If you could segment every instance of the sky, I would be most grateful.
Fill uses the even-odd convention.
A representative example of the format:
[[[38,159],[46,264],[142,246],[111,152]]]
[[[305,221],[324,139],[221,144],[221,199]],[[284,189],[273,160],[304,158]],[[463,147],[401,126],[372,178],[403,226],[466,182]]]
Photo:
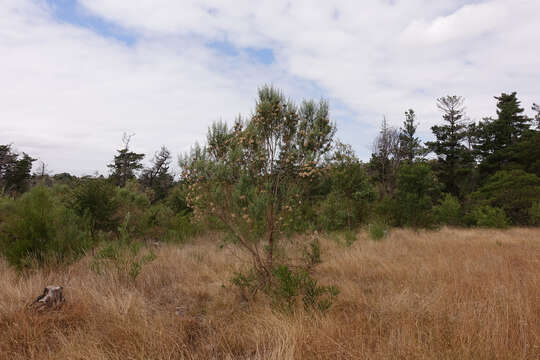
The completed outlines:
[[[383,117],[393,126],[399,127],[404,119],[404,112],[411,107],[417,114],[420,138],[431,139],[430,127],[442,121],[436,106],[437,97],[456,94],[464,97],[468,117],[473,121],[496,115],[495,95],[516,91],[529,115],[533,102],[540,102],[540,0],[362,0],[294,0],[0,0],[0,144],[10,144],[45,163],[50,173],[69,172],[78,175],[108,172],[106,167],[122,144],[122,133],[135,134],[130,142],[132,150],[146,154],[145,164],[163,144],[174,154],[185,153],[196,141],[203,142],[209,124],[220,119],[232,123],[239,114],[247,116],[253,111],[258,87],[271,83],[294,101],[325,98],[330,102],[331,118],[337,125],[339,138],[353,147],[361,159],[368,160]]]

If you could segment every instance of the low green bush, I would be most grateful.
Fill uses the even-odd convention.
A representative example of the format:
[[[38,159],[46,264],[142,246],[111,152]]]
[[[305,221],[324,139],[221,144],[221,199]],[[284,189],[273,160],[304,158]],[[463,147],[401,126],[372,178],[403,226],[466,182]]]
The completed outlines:
[[[144,246],[143,242],[131,240],[128,228],[129,224],[129,212],[118,230],[119,235],[117,240],[108,242],[100,249],[96,253],[93,260],[89,266],[92,270],[99,274],[112,269],[120,279],[135,281],[143,269],[143,266],[155,260],[156,256],[152,250]]]
[[[499,208],[488,206],[482,206],[474,209],[472,213],[474,219],[477,226],[481,227],[494,228],[506,228],[509,226],[509,222],[508,218],[503,210]]]
[[[449,225],[456,226],[462,224],[461,213],[461,205],[458,199],[450,194],[446,194],[439,204],[434,210],[438,223],[442,225]]]
[[[340,293],[336,286],[320,286],[317,281],[310,276],[308,272],[304,270],[294,271],[284,264],[274,269],[274,276],[277,281],[276,284],[267,290],[272,297],[275,306],[283,310],[289,311],[293,310],[299,298],[301,297],[305,310],[316,310],[324,312],[330,308],[335,297]]]
[[[538,201],[533,204],[529,210],[529,213],[530,225],[536,226],[540,225],[540,201]]]
[[[116,192],[115,187],[108,181],[104,179],[83,179],[74,188],[71,193],[70,206],[79,217],[86,217],[90,224],[90,230],[93,236],[96,236],[98,231],[110,231],[117,228],[120,219],[117,215],[119,204],[115,198]]]
[[[9,212],[3,220],[0,233],[0,244],[1,250],[9,263],[19,268],[28,267],[35,263],[40,264],[51,262],[61,262],[73,260],[82,254],[92,246],[92,239],[90,235],[90,228],[86,219],[79,217],[70,209],[62,205],[53,195],[49,188],[39,186],[26,193],[20,198],[8,204]]]
[[[292,269],[286,265],[279,265],[272,270],[272,281],[266,283],[266,286],[261,288],[260,284],[254,272],[250,272],[246,275],[241,273],[236,273],[231,283],[239,288],[244,296],[248,293],[251,298],[261,289],[271,299],[274,307],[279,310],[287,313],[292,312],[296,309],[297,304],[302,301],[305,311],[316,311],[325,312],[331,307],[335,298],[339,293],[339,289],[335,286],[322,286],[318,284],[317,280],[313,279],[307,270],[303,268]]]
[[[341,196],[335,193],[331,193],[320,203],[318,222],[322,230],[331,231],[342,229],[355,225],[356,221],[354,210],[349,205],[347,201]]]
[[[487,205],[498,208],[503,209],[510,223],[514,225],[525,225],[530,224],[530,209],[536,202],[540,202],[540,178],[534,174],[526,172],[522,170],[503,170],[497,172],[486,180],[485,184],[471,195],[478,205]]]
[[[368,225],[368,231],[371,239],[377,241],[379,241],[383,239],[388,236],[389,232],[389,228],[387,224],[385,222],[381,221],[377,221]]]
[[[141,185],[136,180],[129,180],[123,188],[117,187],[114,199],[118,206],[116,217],[125,220],[128,215],[129,220],[126,226],[130,236],[138,238],[143,237],[148,227],[146,220],[147,211],[150,207],[150,199],[149,195]]]

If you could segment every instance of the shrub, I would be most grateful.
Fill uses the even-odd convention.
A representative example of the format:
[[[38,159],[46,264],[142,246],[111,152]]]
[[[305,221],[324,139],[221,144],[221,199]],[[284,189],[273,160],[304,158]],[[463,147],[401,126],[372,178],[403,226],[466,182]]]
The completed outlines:
[[[540,225],[540,201],[538,201],[534,203],[529,210],[529,213],[530,225]]]
[[[145,218],[147,209],[150,207],[150,201],[148,193],[145,190],[136,180],[128,180],[125,186],[121,188],[117,187],[114,199],[118,205],[117,212],[117,218],[124,219],[128,218],[129,220],[126,226],[127,230],[131,236],[140,237],[144,236],[148,225]]]
[[[166,241],[177,242],[183,242],[190,238],[194,237],[202,232],[200,224],[196,222],[191,214],[181,215],[183,214],[176,214],[172,220],[167,231]]]
[[[433,198],[437,197],[439,193],[439,189],[432,171],[429,165],[424,163],[417,163],[404,165],[400,168],[398,178],[398,188],[394,202],[395,210],[395,214],[398,226],[411,226],[415,228],[428,226],[432,224],[433,220],[431,214],[433,203]]]
[[[116,192],[114,186],[104,179],[84,179],[73,189],[70,205],[73,210],[81,217],[87,217],[90,224],[90,229],[92,236],[95,236],[97,231],[110,231],[115,229],[118,225],[119,219],[116,214],[118,207],[118,203],[115,198]]]
[[[376,196],[376,192],[370,181],[362,163],[355,155],[351,147],[338,141],[335,146],[335,150],[326,169],[325,173],[326,182],[331,190],[321,203],[319,215],[319,223],[324,230],[330,231],[342,229],[346,228],[350,230],[366,220],[370,208]]]
[[[462,223],[461,218],[461,205],[458,199],[450,194],[445,194],[439,205],[435,209],[435,213],[439,224],[450,225],[459,225]]]
[[[334,192],[332,192],[321,202],[319,210],[318,222],[323,230],[332,231],[342,229],[350,226],[351,222],[355,221],[353,212],[348,205],[344,197]]]
[[[145,248],[141,242],[137,241],[131,241],[128,229],[129,219],[129,213],[118,230],[119,238],[115,241],[109,242],[97,252],[89,267],[100,275],[104,270],[112,268],[120,279],[129,279],[134,282],[141,272],[144,265],[149,263],[156,259],[156,255],[151,249]]]
[[[319,286],[316,280],[311,277],[306,270],[292,271],[287,265],[280,265],[274,269],[274,275],[278,283],[271,287],[269,291],[274,301],[274,305],[283,310],[289,311],[293,310],[298,298],[302,298],[303,305],[306,310],[312,310],[325,311],[329,309],[332,304],[334,298],[339,294],[339,290],[334,286]]]
[[[540,178],[534,174],[528,173],[522,170],[514,170],[508,171],[499,171],[489,178],[486,182],[478,191],[472,195],[478,205],[487,205],[503,209],[505,213],[513,224],[522,225],[530,224],[529,214],[529,210],[535,202],[540,201]]]
[[[165,200],[165,204],[176,214],[180,213],[183,214],[187,213],[191,211],[187,204],[184,191],[180,186],[176,186],[170,190],[169,194]]]
[[[474,209],[473,212],[473,218],[475,219],[476,225],[480,227],[497,228],[505,228],[509,226],[509,221],[505,213],[502,209],[489,206],[482,206]]]
[[[92,245],[88,223],[79,217],[71,210],[58,203],[49,189],[41,186],[33,189],[11,204],[11,211],[2,225],[2,230],[0,234],[0,244],[3,252],[9,263],[19,268],[27,267],[34,262],[41,264],[48,262],[59,262],[71,260],[80,255]]]
[[[316,233],[315,236],[313,240],[307,245],[309,246],[304,248],[304,256],[306,263],[309,267],[314,266],[321,263],[322,262],[321,257],[320,243],[318,239]]]
[[[379,221],[378,221],[371,224],[369,224],[368,229],[369,234],[372,240],[378,241],[388,236],[389,230],[388,226],[385,222]]]
[[[187,201],[198,219],[211,218],[216,219],[226,232],[228,239],[251,256],[258,279],[262,285],[273,281],[276,255],[284,249],[280,244],[286,233],[288,219],[307,197],[308,184],[323,171],[321,164],[323,158],[331,149],[335,127],[329,118],[329,111],[327,102],[304,101],[299,107],[287,99],[282,93],[271,87],[265,86],[259,90],[259,97],[252,116],[248,119],[239,118],[230,130],[225,123],[216,123],[209,129],[206,147],[195,146],[190,153],[181,159],[180,164],[183,170],[183,180],[187,186]],[[257,251],[261,246],[265,249],[264,253]]]
[[[307,270],[301,268],[293,270],[288,265],[279,265],[273,269],[273,282],[264,284],[267,286],[261,288],[261,284],[257,280],[257,274],[253,271],[246,275],[237,272],[231,282],[235,285],[241,288],[243,294],[249,293],[252,297],[256,294],[258,290],[263,290],[265,294],[271,298],[273,306],[278,309],[285,312],[293,312],[301,298],[305,310],[310,311],[314,310],[324,312],[330,308],[335,298],[339,293],[339,289],[334,286],[319,286],[317,280],[312,278]]]

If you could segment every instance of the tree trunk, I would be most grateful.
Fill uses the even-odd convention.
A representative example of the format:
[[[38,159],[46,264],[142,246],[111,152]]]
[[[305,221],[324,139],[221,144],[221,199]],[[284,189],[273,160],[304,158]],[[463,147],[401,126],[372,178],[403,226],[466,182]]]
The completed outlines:
[[[43,294],[38,297],[31,305],[32,308],[38,311],[43,311],[51,309],[58,309],[62,306],[65,301],[63,294],[63,287],[54,285],[50,285],[44,288]]]

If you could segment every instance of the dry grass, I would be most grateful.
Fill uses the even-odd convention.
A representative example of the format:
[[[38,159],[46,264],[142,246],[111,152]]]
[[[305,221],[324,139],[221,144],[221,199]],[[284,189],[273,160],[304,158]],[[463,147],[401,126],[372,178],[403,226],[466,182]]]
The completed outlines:
[[[0,358],[6,359],[390,359],[540,359],[540,229],[513,229],[505,231],[444,229],[439,232],[394,231],[389,238],[381,242],[371,242],[363,232],[350,248],[327,239],[322,241],[324,262],[316,270],[315,277],[325,284],[338,284],[341,293],[331,310],[325,316],[308,314],[302,311],[289,315],[273,312],[263,300],[244,304],[231,290],[223,287],[242,263],[232,249],[219,249],[211,239],[202,239],[194,244],[180,247],[164,246],[158,250],[158,260],[147,266],[134,284],[117,278],[112,274],[98,275],[89,270],[89,258],[66,268],[32,273],[22,278],[0,261]],[[24,310],[24,305],[48,284],[62,284],[69,302],[62,310],[45,314],[33,314]]]

